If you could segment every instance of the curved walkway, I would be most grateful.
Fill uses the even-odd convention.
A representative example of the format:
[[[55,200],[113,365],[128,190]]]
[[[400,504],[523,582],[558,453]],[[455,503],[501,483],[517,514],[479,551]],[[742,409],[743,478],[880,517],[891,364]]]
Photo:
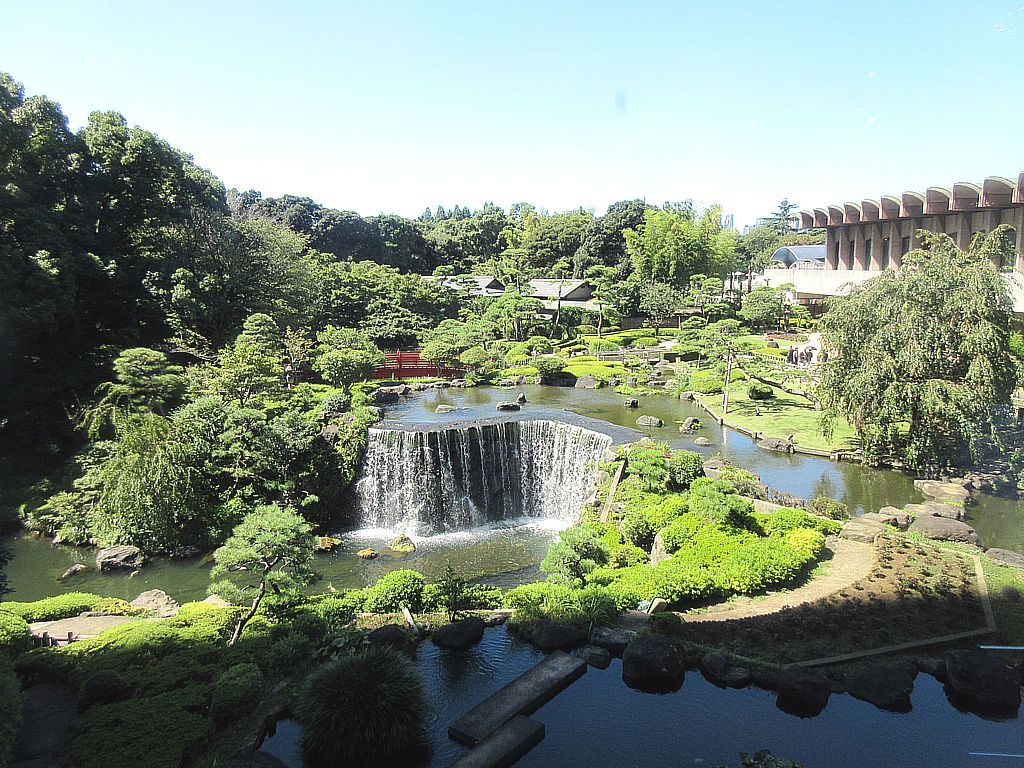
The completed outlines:
[[[739,597],[700,612],[677,613],[681,620],[692,623],[725,621],[765,615],[777,612],[786,608],[808,603],[833,594],[866,577],[875,562],[875,545],[832,536],[826,540],[826,549],[832,552],[832,557],[826,561],[827,572],[814,577],[802,586],[784,592],[774,592],[759,598]]]

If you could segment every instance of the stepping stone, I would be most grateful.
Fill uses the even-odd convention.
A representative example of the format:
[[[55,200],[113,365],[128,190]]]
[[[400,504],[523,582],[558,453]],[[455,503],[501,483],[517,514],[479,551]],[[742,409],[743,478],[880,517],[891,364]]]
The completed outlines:
[[[876,535],[881,532],[890,530],[889,527],[879,522],[868,519],[858,518],[854,518],[844,524],[839,536],[843,538],[866,543],[873,543]]]
[[[530,714],[567,687],[586,672],[587,665],[584,660],[561,651],[556,651],[532,668],[496,692],[453,722],[449,729],[449,737],[469,746],[474,746],[517,715]]]
[[[507,768],[513,765],[544,738],[545,733],[544,724],[521,715],[517,715],[488,736],[469,752],[452,764],[451,768]]]

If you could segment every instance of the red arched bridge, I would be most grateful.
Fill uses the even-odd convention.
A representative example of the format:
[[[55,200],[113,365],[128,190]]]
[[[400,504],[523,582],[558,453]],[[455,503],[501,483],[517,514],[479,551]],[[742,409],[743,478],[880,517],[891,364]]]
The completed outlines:
[[[447,377],[456,377],[462,374],[465,370],[462,366],[444,365],[439,367],[432,361],[421,358],[419,350],[385,353],[385,362],[375,370],[374,379],[399,379],[436,376]]]

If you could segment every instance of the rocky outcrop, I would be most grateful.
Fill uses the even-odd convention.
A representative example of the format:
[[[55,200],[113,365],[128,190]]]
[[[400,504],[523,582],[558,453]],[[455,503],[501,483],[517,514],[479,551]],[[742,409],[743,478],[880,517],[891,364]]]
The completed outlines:
[[[450,381],[450,386],[454,388],[466,388],[470,386],[470,382],[466,379],[454,379]]]
[[[479,643],[482,639],[485,626],[484,620],[479,617],[473,616],[437,628],[432,633],[432,639],[435,644],[441,647],[451,649],[464,649]]]
[[[946,653],[946,684],[951,700],[961,708],[981,714],[1015,716],[1020,704],[1020,677],[1017,671],[1009,667],[998,656],[986,651],[957,650]]]
[[[876,520],[860,518],[852,518],[844,524],[839,534],[841,538],[867,543],[873,543],[878,534],[888,530],[888,526]]]
[[[703,463],[702,468],[705,476],[711,479],[716,479],[720,478],[721,470],[726,466],[726,462],[722,459],[718,458],[712,458]]]
[[[391,551],[405,554],[406,553],[410,553],[415,551],[416,547],[415,543],[405,534],[399,534],[392,539],[388,544],[388,547]]]
[[[638,635],[625,649],[623,654],[622,671],[623,680],[629,687],[646,692],[671,692],[679,689],[683,683],[686,667],[684,650],[682,644],[676,640],[662,635]]]
[[[661,530],[655,536],[650,555],[650,565],[656,565],[669,557],[664,542]]]
[[[588,665],[598,669],[606,669],[610,665],[612,658],[611,653],[606,649],[599,646],[587,644],[581,649],[580,655]]]
[[[723,654],[716,652],[707,652],[701,657],[700,664],[702,673],[706,680],[719,687],[744,688],[752,682],[752,676],[750,670],[744,667],[732,664]]]
[[[878,522],[904,530],[908,527],[912,519],[911,514],[894,507],[889,506],[881,508],[878,513],[869,513],[862,516],[861,519],[866,519]]]
[[[1024,568],[1024,554],[1009,550],[998,548],[991,548],[986,550],[986,555],[992,559],[1004,564],[1020,568]]]
[[[642,427],[660,427],[664,426],[663,420],[657,417],[646,415],[639,416],[636,421],[636,425]]]
[[[539,619],[522,625],[517,629],[520,637],[543,651],[564,650],[571,650],[585,643],[587,639],[586,631],[574,625],[551,621],[547,619]]]
[[[82,572],[90,570],[87,566],[81,563],[77,563],[69,567],[59,578],[60,582],[71,578]]]
[[[784,711],[804,717],[811,717],[820,713],[826,706],[831,693],[828,677],[821,670],[798,667],[789,667],[779,672],[777,683],[777,706]]]
[[[792,453],[794,448],[793,443],[788,440],[777,438],[766,437],[761,439],[757,444],[762,449],[779,452]]]
[[[578,377],[574,385],[575,388],[588,389],[596,389],[602,386],[602,382],[594,376],[590,375]]]
[[[965,518],[965,511],[963,506],[936,501],[926,501],[919,504],[909,504],[904,507],[904,511],[915,516],[932,516],[945,517],[958,520]]]
[[[696,431],[704,427],[702,423],[697,417],[687,417],[679,427],[679,432],[686,433]]]
[[[528,403],[527,402],[527,398],[525,392],[521,392],[517,395],[516,402],[521,405]]]
[[[443,414],[453,412],[457,410],[455,406],[444,404],[440,404],[435,409],[435,414]]]
[[[935,480],[919,479],[914,481],[914,486],[923,494],[933,500],[963,506],[970,500],[970,491],[962,484]]]
[[[357,556],[363,559],[372,559],[377,557],[379,553],[371,547],[367,547],[360,550],[355,553]]]
[[[517,380],[512,378],[504,378],[499,380],[498,386],[502,388],[511,388],[517,386]]]
[[[980,543],[978,535],[974,529],[962,522],[949,518],[923,515],[915,518],[908,529],[917,532],[930,539],[939,540],[954,541],[976,545]]]
[[[694,439],[694,445],[701,447],[708,447],[713,443],[707,438],[702,436]]]
[[[603,648],[610,652],[612,656],[621,657],[629,643],[633,641],[637,635],[636,631],[614,627],[597,627],[591,632],[590,644]]]
[[[134,570],[142,567],[146,561],[146,557],[138,547],[126,545],[120,545],[102,549],[97,552],[96,559],[96,566],[98,570]]]
[[[911,712],[911,696],[918,669],[910,663],[883,663],[863,667],[854,672],[847,681],[846,688],[851,695],[884,710],[899,712]]]
[[[129,604],[133,606],[144,609],[156,618],[169,618],[178,614],[180,606],[178,602],[161,590],[153,589],[142,593]]]
[[[496,405],[496,410],[501,411],[519,411],[521,408],[520,404],[512,401],[499,401]]]

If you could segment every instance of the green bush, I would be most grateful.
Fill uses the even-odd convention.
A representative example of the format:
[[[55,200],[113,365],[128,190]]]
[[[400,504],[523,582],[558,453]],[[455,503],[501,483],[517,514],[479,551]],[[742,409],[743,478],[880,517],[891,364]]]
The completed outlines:
[[[571,588],[560,584],[543,583],[525,585],[515,588],[506,594],[506,605],[514,610],[513,627],[521,626],[541,618],[556,622],[581,626],[590,626],[609,623],[616,611],[615,602],[607,590],[597,585],[589,585],[581,589]]]
[[[141,613],[140,609],[132,606],[126,601],[88,593],[71,592],[32,602],[0,602],[0,610],[6,611],[22,618],[29,623],[58,620],[77,616],[85,611],[93,611],[113,615],[131,615]]]
[[[368,590],[365,606],[366,611],[377,613],[387,613],[399,611],[403,605],[415,613],[421,609],[422,596],[424,585],[424,577],[417,572],[407,569],[400,569],[391,572],[380,578],[375,585]]]
[[[682,629],[682,621],[675,613],[667,612],[659,612],[650,615],[647,619],[647,624],[649,629],[652,633],[668,635],[679,635]]]
[[[84,679],[79,688],[79,704],[81,708],[85,709],[98,704],[108,704],[129,698],[132,692],[131,685],[120,672],[112,669],[100,669]]]
[[[5,658],[10,659],[31,648],[32,644],[28,623],[21,617],[7,612],[2,608],[0,608],[0,662]],[[7,603],[0,603],[0,607],[6,607]]]
[[[623,544],[611,550],[611,554],[609,564],[614,567],[621,568],[642,564],[647,562],[649,558],[648,552],[637,546],[630,544]]]
[[[210,707],[211,715],[217,723],[226,723],[256,706],[262,693],[264,682],[263,674],[258,666],[252,663],[239,663],[227,669],[214,684]]]
[[[539,566],[553,580],[580,587],[587,573],[595,568],[608,562],[609,551],[599,535],[592,529],[581,526],[573,526],[560,532],[558,541],[551,545],[546,556]]]
[[[841,523],[813,515],[803,510],[794,508],[782,508],[772,513],[754,513],[753,518],[767,536],[783,537],[791,531],[800,528],[807,528],[818,531],[826,535],[835,535],[841,530]]]
[[[535,609],[539,610],[541,605],[546,601],[565,601],[570,599],[574,590],[569,586],[547,582],[537,582],[517,586],[505,593],[504,598],[504,606],[515,611],[527,611]]]
[[[808,511],[815,515],[818,515],[833,520],[845,520],[850,518],[850,514],[848,505],[835,499],[828,497],[817,497],[808,501],[807,506]]]
[[[653,336],[640,336],[633,340],[630,346],[639,348],[644,347],[652,347],[658,344],[658,339]]]
[[[652,494],[644,494],[633,498],[628,502],[622,521],[622,532],[626,540],[639,547],[649,551],[652,545],[656,534],[673,520],[687,511],[689,502],[686,496],[679,494],[660,496]]]
[[[670,484],[676,491],[684,491],[688,489],[692,482],[703,475],[703,459],[698,453],[684,450],[679,450],[671,453],[667,463]]]
[[[531,363],[538,373],[542,380],[550,379],[559,375],[564,371],[566,364],[566,360],[560,356],[553,355],[549,356],[541,356],[533,359]]]
[[[768,385],[757,382],[752,382],[748,387],[747,392],[748,396],[751,400],[764,401],[774,398],[775,395],[772,387]]]
[[[422,748],[428,703],[421,675],[409,658],[389,648],[376,647],[359,654],[340,657],[323,665],[309,676],[294,712],[304,731],[304,764],[310,768],[333,768],[340,765],[400,765],[414,762],[409,756]]]
[[[166,693],[90,707],[81,718],[72,746],[72,755],[75,768],[110,768],[113,758],[119,768],[179,768],[203,749],[213,735],[213,723],[205,715],[207,699],[205,686],[187,685]]]
[[[588,324],[582,324],[577,327],[577,333],[581,336],[589,336],[594,335],[598,332],[596,326]]]
[[[718,374],[710,370],[697,370],[690,376],[689,389],[704,394],[719,394],[723,392],[725,387],[724,379]]]
[[[7,767],[11,759],[22,717],[21,694],[18,679],[9,665],[4,659],[0,658],[0,766]]]
[[[668,462],[670,452],[666,444],[643,439],[630,446],[628,450],[628,462],[626,468],[627,474],[637,476],[645,490],[653,492],[664,491],[669,477]]]
[[[588,341],[587,348],[588,352],[592,355],[602,352],[609,352],[618,350],[618,346],[615,342],[605,339],[593,339]]]

